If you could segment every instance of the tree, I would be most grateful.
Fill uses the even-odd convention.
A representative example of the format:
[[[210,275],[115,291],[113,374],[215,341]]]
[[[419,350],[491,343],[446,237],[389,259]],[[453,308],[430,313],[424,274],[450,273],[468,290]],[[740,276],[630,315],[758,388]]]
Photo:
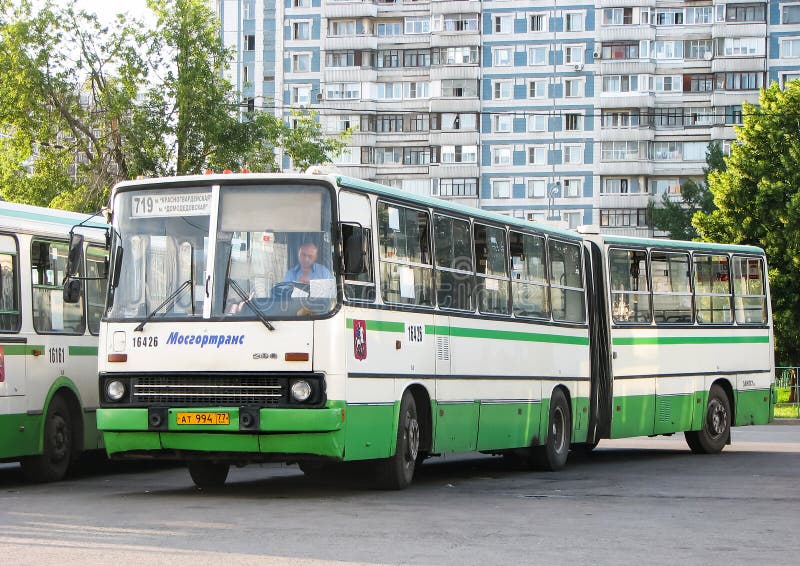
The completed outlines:
[[[652,199],[648,204],[648,214],[655,228],[668,233],[670,238],[681,240],[695,240],[699,235],[692,223],[693,216],[698,212],[709,214],[715,207],[712,194],[708,188],[708,177],[711,172],[725,170],[724,157],[720,142],[711,142],[706,152],[706,166],[703,170],[705,179],[701,182],[690,179],[681,184],[681,200],[673,200],[667,194],[663,194],[658,207]]]
[[[232,57],[222,44],[219,22],[204,0],[148,0],[157,20],[155,28],[147,31],[142,23],[119,16],[109,27],[103,27],[93,15],[70,8],[57,8],[49,0],[36,12],[30,0],[0,0],[0,113],[0,182],[4,199],[85,211],[96,210],[107,201],[109,188],[117,181],[141,176],[201,173],[205,168],[279,171],[276,154],[280,147],[299,165],[329,162],[344,147],[349,131],[334,138],[325,137],[314,114],[293,114],[293,126],[268,112],[247,112],[222,72]]]
[[[709,176],[709,187],[713,195],[716,210],[695,215],[694,225],[703,239],[731,243],[756,245],[764,248],[770,263],[769,273],[776,340],[776,358],[780,364],[795,365],[800,364],[800,81],[793,81],[783,90],[775,83],[761,92],[758,106],[744,103],[743,108],[744,124],[737,129],[737,140],[726,160],[727,170],[714,171]]]

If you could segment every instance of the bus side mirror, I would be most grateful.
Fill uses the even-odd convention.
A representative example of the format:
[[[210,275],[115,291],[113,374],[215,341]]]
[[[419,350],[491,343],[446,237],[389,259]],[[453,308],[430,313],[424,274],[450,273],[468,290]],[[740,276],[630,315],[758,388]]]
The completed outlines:
[[[114,264],[112,274],[112,278],[110,284],[111,288],[116,288],[118,285],[121,273],[123,254],[124,249],[120,246],[118,246],[114,255]]]
[[[81,294],[81,281],[78,279],[67,279],[63,288],[63,303],[74,304],[79,302]]]
[[[69,249],[67,261],[67,276],[71,277],[79,275],[83,257],[83,246],[84,238],[82,234],[71,233],[69,243]]]
[[[369,240],[365,235],[369,232],[360,225],[343,224],[342,229],[344,260],[344,265],[345,277],[352,276],[356,276],[365,272],[366,268],[367,247]]]

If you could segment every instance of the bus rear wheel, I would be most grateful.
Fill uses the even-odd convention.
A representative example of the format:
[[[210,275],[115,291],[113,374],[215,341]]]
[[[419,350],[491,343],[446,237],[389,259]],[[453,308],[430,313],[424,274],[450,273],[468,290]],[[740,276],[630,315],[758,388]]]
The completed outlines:
[[[197,487],[206,488],[222,486],[226,481],[229,471],[230,465],[226,463],[198,460],[188,462],[188,468],[190,476]]]
[[[531,462],[534,468],[549,471],[556,471],[562,469],[565,465],[569,454],[571,437],[571,410],[562,389],[555,389],[550,400],[550,406],[547,438],[544,445],[536,446],[531,449]]]
[[[379,461],[376,465],[376,483],[380,489],[397,490],[406,488],[412,482],[419,454],[420,440],[420,428],[415,400],[410,392],[406,391],[401,398],[395,455],[387,459]]]
[[[74,430],[71,416],[66,402],[61,396],[57,396],[52,399],[46,414],[44,425],[43,450],[41,455],[25,457],[21,462],[24,475],[30,481],[39,483],[57,481],[65,476],[70,464],[73,454]]]
[[[709,392],[709,396],[702,428],[697,431],[688,431],[684,433],[688,445],[693,453],[704,454],[719,453],[730,439],[731,416],[730,402],[727,395],[721,385],[713,384]]]

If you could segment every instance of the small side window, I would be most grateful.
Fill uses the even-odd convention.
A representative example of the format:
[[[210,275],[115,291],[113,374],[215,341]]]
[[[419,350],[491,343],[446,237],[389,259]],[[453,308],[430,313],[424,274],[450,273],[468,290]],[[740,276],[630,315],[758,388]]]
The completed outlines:
[[[82,296],[77,303],[63,303],[63,282],[67,264],[68,246],[67,242],[56,242],[40,240],[33,240],[31,246],[31,266],[33,309],[33,325],[37,333],[84,334],[86,326]]]
[[[90,333],[96,336],[99,332],[100,322],[105,308],[107,284],[107,275],[106,271],[107,253],[105,249],[99,246],[89,245],[87,249],[86,258],[86,275],[88,279],[85,282],[87,306],[87,323]]]
[[[734,305],[736,324],[765,324],[767,321],[766,294],[764,280],[764,266],[762,258],[734,256],[733,264]]]
[[[473,229],[476,270],[476,288],[478,308],[480,312],[490,314],[509,314],[509,280],[507,263],[506,240],[506,235],[504,230],[500,228],[475,224]]]
[[[369,198],[365,195],[343,190],[339,194],[339,215],[344,263],[344,294],[346,299],[361,302],[374,302],[376,298],[376,291],[372,253],[372,210]]]
[[[586,315],[581,260],[580,245],[552,240],[548,241],[548,250],[550,262],[550,276],[553,319],[557,321],[579,323],[585,322]]]
[[[0,236],[0,332],[18,332],[21,325],[21,317],[19,305],[19,269],[16,242],[14,238],[9,236]]]
[[[550,318],[550,305],[546,272],[545,239],[540,236],[511,232],[509,236],[511,263],[512,298],[513,312],[516,317]]]
[[[436,279],[437,301],[440,308],[474,311],[473,293],[474,281],[470,225],[468,221],[435,214],[434,223],[436,266]]]
[[[691,324],[693,320],[692,315],[692,296],[690,282],[689,255],[685,253],[677,253],[655,251],[651,253],[651,276],[653,295],[653,308],[655,323],[660,324]]]
[[[427,212],[393,204],[380,202],[378,206],[378,214],[381,290],[384,301],[394,303],[402,303],[423,306],[433,306],[432,287],[433,281],[429,229],[430,218]]]
[[[722,255],[707,255],[695,254],[694,259],[695,305],[697,323],[704,324],[728,324],[732,323],[731,306],[730,272],[728,256]]]
[[[612,315],[614,322],[623,323],[651,323],[650,302],[650,291],[647,264],[647,252],[643,250],[628,250],[612,249],[609,253],[609,267],[611,287]]]

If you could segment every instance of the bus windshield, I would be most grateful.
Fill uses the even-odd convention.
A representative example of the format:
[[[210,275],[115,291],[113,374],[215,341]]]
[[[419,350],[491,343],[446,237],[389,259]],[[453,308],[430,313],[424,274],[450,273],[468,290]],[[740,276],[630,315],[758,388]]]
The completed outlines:
[[[331,236],[331,199],[329,191],[320,186],[284,185],[223,187],[220,196],[220,207],[215,266],[215,290],[212,314],[230,316],[254,316],[253,308],[266,317],[293,318],[324,314],[334,307],[337,294],[333,270]]]
[[[328,313],[335,306],[337,294],[333,272],[331,200],[330,192],[323,187],[297,184],[271,184],[267,185],[222,185],[220,191],[213,273],[207,264],[211,247],[212,188],[206,187],[132,190],[119,193],[115,205],[115,220],[124,253],[120,279],[114,297],[110,318],[202,318],[210,296],[212,317],[234,317],[301,318]],[[213,279],[213,289],[206,286]]]

